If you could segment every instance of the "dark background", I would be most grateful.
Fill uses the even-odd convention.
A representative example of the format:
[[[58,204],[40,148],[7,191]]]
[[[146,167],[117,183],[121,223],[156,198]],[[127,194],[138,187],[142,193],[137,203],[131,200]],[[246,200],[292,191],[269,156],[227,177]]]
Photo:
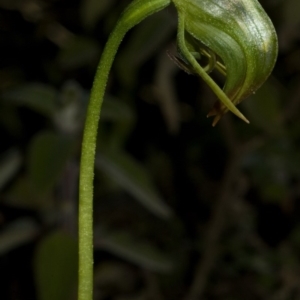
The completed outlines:
[[[176,53],[176,11],[172,6],[148,18],[128,34],[121,45],[111,72],[100,125],[96,165],[94,210],[95,222],[95,299],[131,300],[262,299],[281,300],[300,299],[300,92],[300,0],[260,0],[274,24],[279,38],[279,57],[272,75],[259,91],[239,106],[251,123],[247,125],[228,113],[215,128],[211,127],[212,119],[207,119],[206,115],[217,98],[199,78],[184,73],[167,57],[167,52]],[[94,75],[103,47],[121,12],[130,1],[96,0],[0,0],[0,263],[0,299],[24,300],[76,299],[77,259],[77,209],[80,148],[85,111]]]

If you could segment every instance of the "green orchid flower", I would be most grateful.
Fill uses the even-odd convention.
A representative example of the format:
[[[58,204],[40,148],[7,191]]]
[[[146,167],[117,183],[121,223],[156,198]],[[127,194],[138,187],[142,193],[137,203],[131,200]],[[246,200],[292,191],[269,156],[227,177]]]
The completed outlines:
[[[179,57],[173,59],[189,73],[198,74],[211,88],[219,99],[213,109],[209,112],[208,116],[215,116],[213,126],[217,123],[223,114],[229,110],[248,123],[248,121],[235,105],[256,91],[268,77],[274,66],[277,54],[277,38],[272,23],[257,0],[134,0],[124,11],[109,38],[101,57],[91,93],[87,114],[82,145],[79,194],[79,279],[78,300],[92,300],[93,282],[93,188],[94,166],[98,125],[102,103],[109,72],[118,48],[127,31],[147,17],[173,3],[178,11],[178,41]],[[225,76],[225,83],[223,89],[218,86],[209,74],[214,69]],[[205,59],[206,66],[201,66],[203,59]]]
[[[277,38],[273,24],[262,8],[258,1],[252,0],[173,0],[178,12],[179,17],[178,36],[178,44],[181,54],[190,65],[194,72],[200,75],[203,79],[213,90],[220,100],[209,113],[208,116],[215,116],[213,124],[214,126],[226,111],[230,110],[238,116],[246,121],[245,117],[234,107],[239,103],[257,90],[269,76],[275,64],[278,49],[277,44]],[[205,55],[208,57],[210,64],[214,65],[221,73],[226,74],[226,80],[222,93],[198,62],[195,53],[199,53],[203,49],[203,45],[211,51],[214,55]],[[215,56],[222,61],[222,69],[218,67]]]

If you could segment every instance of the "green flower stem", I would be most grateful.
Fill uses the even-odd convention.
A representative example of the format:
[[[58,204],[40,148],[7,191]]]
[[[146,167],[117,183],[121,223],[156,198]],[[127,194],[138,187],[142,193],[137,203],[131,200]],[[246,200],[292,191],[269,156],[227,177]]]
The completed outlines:
[[[170,4],[170,0],[135,0],[125,9],[114,30],[111,34],[103,52],[95,77],[91,93],[84,130],[82,148],[80,170],[79,197],[79,272],[78,295],[78,300],[92,300],[93,294],[93,190],[94,166],[96,147],[96,142],[98,127],[103,99],[109,73],[118,48],[127,31],[151,14],[160,10]]]
[[[226,95],[222,90],[212,79],[206,72],[198,63],[196,59],[188,49],[185,42],[185,31],[184,18],[183,14],[179,12],[178,31],[178,39],[177,39],[180,50],[183,55],[189,62],[193,67],[197,73],[206,83],[210,87],[220,100],[230,111],[243,120],[247,123],[250,123],[246,118],[236,107]],[[217,119],[216,122],[214,120],[213,127],[217,123]]]

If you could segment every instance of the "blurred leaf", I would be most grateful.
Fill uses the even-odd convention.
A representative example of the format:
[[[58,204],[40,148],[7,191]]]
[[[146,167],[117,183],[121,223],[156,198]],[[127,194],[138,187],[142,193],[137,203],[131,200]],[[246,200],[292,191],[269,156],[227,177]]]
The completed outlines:
[[[121,257],[126,260],[136,264],[141,267],[154,271],[163,272],[169,272],[172,268],[172,262],[168,259],[166,255],[149,243],[141,242],[136,240],[129,232],[125,231],[103,232],[101,229],[101,233],[98,241],[96,238],[95,245],[112,253],[116,255]],[[97,236],[97,233],[94,235]]]
[[[36,189],[32,188],[32,183],[27,176],[22,176],[17,178],[13,183],[10,188],[6,193],[4,198],[2,201],[8,205],[15,207],[28,209],[33,210],[43,210],[50,207],[52,203],[52,198],[48,195],[42,195],[36,192]]]
[[[106,96],[103,105],[101,112],[101,120],[110,123],[109,130],[104,126],[100,126],[98,136],[99,134],[99,139],[111,148],[116,149],[122,148],[129,134],[130,134],[136,118],[135,114],[131,107],[119,99],[111,96]]]
[[[122,296],[117,298],[117,300],[144,300],[149,298],[149,292],[146,290],[141,290],[143,291],[139,291],[133,294],[127,295]]]
[[[292,231],[290,235],[290,239],[292,244],[296,246],[297,250],[297,252],[299,252],[300,246],[300,226],[299,224],[295,226]]]
[[[28,218],[23,218],[15,221],[4,228],[0,235],[0,255],[10,251],[30,241],[37,236],[38,232],[39,232],[39,228],[35,222]]]
[[[300,23],[299,17],[300,7],[300,2],[297,0],[284,0],[285,3],[282,16],[283,16],[285,26],[289,25],[296,25]]]
[[[174,32],[176,25],[171,15],[165,11],[163,11],[153,15],[142,22],[133,32],[130,39],[127,44],[126,48],[116,57],[116,64],[119,75],[123,83],[130,85],[134,82],[136,74],[137,68],[139,66],[159,49],[163,43],[165,43],[168,37]]]
[[[283,132],[283,128],[280,122],[281,110],[282,109],[280,101],[281,96],[281,92],[280,85],[274,80],[269,80],[248,100],[244,104],[248,111],[250,123],[255,125],[263,129],[270,134],[274,135],[278,135]]]
[[[61,232],[55,232],[43,239],[39,244],[36,252],[34,264],[35,268],[35,278],[37,286],[38,300],[65,300],[72,299],[71,294],[76,287],[77,275],[77,242],[69,236]]]
[[[51,117],[57,108],[57,91],[52,87],[48,85],[37,83],[31,83],[26,85],[25,85],[14,88],[1,94],[1,98],[11,104],[21,106],[25,106],[47,117]]]
[[[66,136],[58,134],[48,131],[44,131],[35,136],[31,142],[29,148],[28,164],[28,168],[30,179],[33,185],[37,190],[45,192],[53,186],[61,173],[63,169],[66,162],[70,156],[73,148],[74,142],[73,140]]]
[[[299,169],[300,157],[298,152],[294,152],[293,146],[287,138],[270,140],[262,147],[244,157],[244,165],[249,169],[252,179],[257,187],[259,187],[261,193],[266,200],[270,201],[282,201],[287,196],[291,179],[295,176],[300,176]]]
[[[13,177],[19,169],[21,165],[22,160],[20,152],[15,149],[11,149],[3,155],[0,159],[0,190],[6,185],[8,181],[12,179]]]
[[[120,100],[114,97],[106,95],[101,111],[101,120],[103,121],[124,122],[133,121],[134,119],[134,113],[132,109],[123,101]]]
[[[101,291],[101,295],[105,295],[107,298],[111,294],[115,295],[117,293],[127,293],[134,290],[137,284],[137,277],[134,268],[129,264],[118,261],[103,261],[97,265],[94,272],[95,282],[94,284]],[[95,295],[95,298],[97,299],[101,298]],[[97,294],[97,288],[96,289]]]
[[[94,61],[98,57],[100,50],[98,43],[94,40],[86,37],[78,36],[74,36],[71,40],[67,45],[67,46],[62,49],[58,55],[57,60],[61,67],[65,69],[76,69],[85,66],[90,63]]]
[[[96,0],[82,0],[81,5],[80,11],[81,13],[81,17],[83,24],[86,28],[91,29],[95,26],[97,22],[106,11],[114,4],[115,0],[100,0],[102,1]]]
[[[0,0],[0,7],[2,8],[9,9],[14,10],[12,9],[17,9],[22,6],[22,0],[16,0],[12,1],[8,0]]]
[[[64,84],[59,95],[60,105],[59,109],[55,113],[53,120],[59,131],[72,135],[76,135],[80,133],[82,129],[85,118],[86,110],[86,105],[88,101],[88,93],[82,88],[78,82],[71,80],[67,80]]]
[[[147,172],[140,164],[131,157],[122,152],[114,152],[104,152],[97,156],[96,161],[96,168],[107,175],[124,189],[143,205],[150,211],[159,217],[164,218],[170,217],[172,213],[171,209],[164,203],[161,197],[156,189]]]
[[[4,102],[6,101],[2,101],[2,104],[0,108],[0,118],[1,126],[2,126],[13,136],[19,136],[22,131],[24,125],[21,120],[19,115],[15,107],[16,106],[6,105]]]
[[[265,183],[265,186],[261,185],[260,184],[260,189],[263,199],[264,199],[270,202],[281,202],[285,200],[288,194],[288,188],[287,184],[282,182],[279,183],[275,181],[272,182],[270,179],[270,181]]]

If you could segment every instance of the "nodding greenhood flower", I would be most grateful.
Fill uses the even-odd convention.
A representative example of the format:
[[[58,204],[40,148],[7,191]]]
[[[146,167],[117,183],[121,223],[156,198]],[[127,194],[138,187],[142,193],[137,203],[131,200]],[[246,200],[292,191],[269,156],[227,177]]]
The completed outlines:
[[[208,116],[215,116],[213,126],[217,123],[223,114],[229,110],[246,121],[245,117],[239,112],[235,106],[258,89],[264,82],[270,74],[274,66],[277,55],[277,37],[272,23],[257,0],[173,0],[179,14],[178,37],[178,45],[181,64],[192,73],[196,73],[202,77],[213,90],[221,102],[216,103],[213,109],[209,112]],[[222,92],[208,74],[214,69],[227,76]],[[209,63],[205,68],[201,67],[198,59],[204,56]]]

